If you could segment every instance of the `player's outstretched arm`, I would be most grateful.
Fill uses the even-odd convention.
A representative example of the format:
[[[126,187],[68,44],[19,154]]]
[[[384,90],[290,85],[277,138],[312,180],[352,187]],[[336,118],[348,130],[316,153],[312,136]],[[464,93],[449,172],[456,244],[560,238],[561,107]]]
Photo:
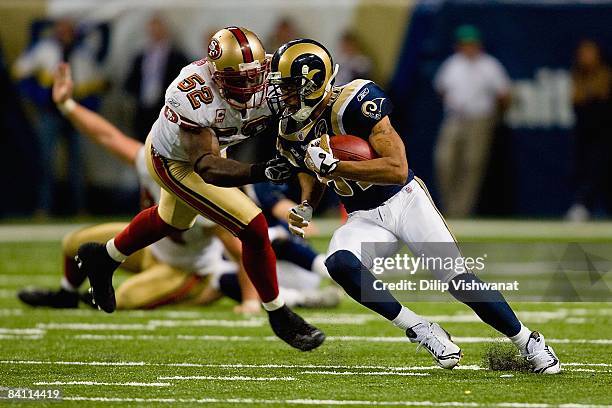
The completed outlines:
[[[391,124],[387,115],[373,127],[369,140],[370,144],[380,157],[375,159],[363,161],[340,161],[335,170],[331,173],[331,177],[342,177],[348,179],[379,184],[404,184],[408,176],[408,164],[404,144],[399,135]]]
[[[134,165],[138,151],[142,147],[142,143],[126,135],[118,129],[111,123],[96,113],[75,102],[72,98],[73,83],[71,77],[70,65],[62,62],[55,73],[52,95],[54,101],[60,110],[78,131],[97,144],[103,147],[112,154],[130,165]]]
[[[249,184],[256,178],[253,167],[256,165],[239,162],[234,160],[221,157],[218,140],[213,129],[208,127],[193,131],[181,129],[179,133],[182,143],[184,143],[195,172],[200,175],[205,182],[222,187],[236,187]],[[264,181],[260,179],[258,181]]]
[[[307,201],[314,209],[318,206],[323,195],[326,189],[326,185],[318,181],[317,178],[307,173],[302,172],[298,174],[298,178],[301,189],[301,194],[302,202]]]
[[[287,221],[289,226],[289,230],[294,234],[303,238],[305,235],[305,229],[310,226],[312,219],[313,207],[317,207],[325,191],[326,186],[317,180],[317,178],[305,173],[299,173],[298,177],[302,191],[302,203],[294,206],[289,209],[287,213]]]

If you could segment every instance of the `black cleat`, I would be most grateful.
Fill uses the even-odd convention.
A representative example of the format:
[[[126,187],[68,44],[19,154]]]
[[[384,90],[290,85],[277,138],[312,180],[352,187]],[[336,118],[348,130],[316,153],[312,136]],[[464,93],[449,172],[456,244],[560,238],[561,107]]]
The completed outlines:
[[[321,345],[325,339],[325,334],[315,327],[309,324],[285,305],[279,309],[267,312],[272,329],[277,336],[291,346],[302,351],[309,351],[314,349]]]
[[[87,243],[80,246],[75,259],[80,270],[87,275],[91,286],[90,291],[93,297],[93,301],[99,309],[111,314],[116,308],[116,302],[114,289],[112,285],[112,278],[114,272],[120,264],[109,256],[104,244],[96,243]]]
[[[98,308],[93,299],[93,297],[92,293],[88,290],[79,294],[80,301],[86,305],[94,309],[98,309]]]
[[[24,303],[36,307],[48,307],[62,309],[78,308],[79,296],[77,292],[71,292],[61,288],[57,290],[44,289],[40,288],[26,288],[18,291],[18,298]]]

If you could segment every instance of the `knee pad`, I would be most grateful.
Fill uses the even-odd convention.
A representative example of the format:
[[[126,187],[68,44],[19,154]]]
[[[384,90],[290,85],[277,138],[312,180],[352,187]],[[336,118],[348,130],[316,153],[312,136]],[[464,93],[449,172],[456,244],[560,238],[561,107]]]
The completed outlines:
[[[266,220],[263,213],[259,213],[238,235],[243,244],[255,249],[262,249],[267,246],[269,246],[268,227]]]
[[[325,264],[330,275],[335,280],[342,279],[342,276],[349,273],[359,272],[363,268],[365,268],[356,256],[351,252],[347,250],[340,250],[335,252],[326,259]]]

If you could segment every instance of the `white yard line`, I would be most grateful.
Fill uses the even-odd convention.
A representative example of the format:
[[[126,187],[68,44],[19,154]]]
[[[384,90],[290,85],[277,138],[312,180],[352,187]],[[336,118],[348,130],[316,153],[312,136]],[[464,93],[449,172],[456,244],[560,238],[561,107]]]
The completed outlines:
[[[301,371],[300,374],[330,375],[335,375],[342,376],[340,375],[363,376],[386,376],[390,375],[395,376],[428,376],[431,374],[427,373],[401,372],[395,371],[362,372],[354,371],[348,371]]]
[[[82,334],[73,336],[78,339],[97,340],[166,340],[221,341],[235,342],[254,341],[274,341],[279,340],[273,336],[259,337],[261,336],[235,336],[213,335],[182,335],[172,336],[168,335],[150,336],[128,335],[104,335]],[[354,342],[393,343],[406,343],[410,341],[404,337],[339,336],[330,336],[325,339],[331,341]],[[557,339],[554,338],[546,340],[551,343],[564,344],[582,344],[605,345],[612,344],[612,339]],[[457,343],[485,343],[510,342],[505,338],[475,337],[453,337]]]
[[[54,381],[50,382],[35,382],[34,385],[74,385],[97,386],[120,386],[143,387],[168,387],[173,385],[172,383],[162,382],[154,382],[150,383],[142,382],[108,382],[86,381]]]
[[[0,334],[0,340],[40,340],[45,336],[43,335],[16,335],[4,334]]]
[[[279,377],[263,377],[241,376],[170,376],[166,377],[162,376],[163,377],[158,377],[158,380],[209,380],[232,381],[294,381],[297,379],[291,376]]]
[[[375,372],[366,372],[360,371],[354,373],[361,375],[390,375],[410,371],[420,371],[443,370],[436,365],[420,366],[395,366],[373,365],[330,365],[308,364],[218,364],[194,363],[161,363],[138,361],[134,362],[66,361],[15,360],[0,360],[0,364],[9,365],[61,365],[94,366],[137,367],[150,366],[171,367],[207,368],[256,369],[296,369],[305,370],[300,373],[309,374],[347,375],[345,370],[379,370]],[[612,364],[604,363],[573,363],[563,364],[565,371],[608,373],[612,372],[612,370],[597,370],[586,368],[572,368],[576,367],[611,367]],[[486,370],[486,368],[478,365],[459,365],[454,370],[467,370],[471,371]],[[181,377],[158,377],[159,380],[194,379],[213,379],[200,376]],[[236,376],[235,380],[240,379]],[[405,375],[414,375],[409,373]]]
[[[10,328],[0,327],[0,334],[16,334],[37,335],[42,335],[46,332],[45,331],[37,328]]]
[[[448,401],[435,402],[431,401],[391,401],[357,400],[317,399],[266,399],[244,398],[136,398],[105,397],[67,396],[61,400],[70,401],[136,403],[148,404],[155,403],[162,403],[173,404],[177,403],[190,404],[229,404],[244,405],[249,404],[272,405],[312,405],[319,406],[323,405],[344,406],[394,406],[417,407],[477,407],[522,408],[610,408],[612,405],[602,405],[571,403],[557,405],[542,403],[523,403],[513,402],[487,403]]]

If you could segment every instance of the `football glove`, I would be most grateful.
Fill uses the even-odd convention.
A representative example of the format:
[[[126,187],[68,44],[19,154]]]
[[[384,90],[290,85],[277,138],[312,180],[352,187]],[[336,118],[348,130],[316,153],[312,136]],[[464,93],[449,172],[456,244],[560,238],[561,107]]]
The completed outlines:
[[[339,162],[339,160],[334,157],[330,145],[329,137],[326,133],[319,138],[312,140],[308,145],[307,151],[304,160],[305,165],[312,171],[321,176],[326,176],[332,173],[336,168]]]
[[[303,238],[304,236],[304,232],[303,228],[308,226],[312,219],[313,209],[307,201],[303,201],[302,203],[290,209],[288,213],[288,218],[289,230],[295,235],[299,236]]]
[[[266,163],[265,175],[268,180],[272,182],[277,184],[281,184],[287,181],[292,177],[294,173],[294,169],[287,159],[281,156],[277,156]]]
[[[284,157],[278,156],[264,163],[257,163],[252,166],[251,171],[251,182],[255,183],[265,181],[270,181],[276,184],[281,184],[289,180],[294,174],[294,168]]]

